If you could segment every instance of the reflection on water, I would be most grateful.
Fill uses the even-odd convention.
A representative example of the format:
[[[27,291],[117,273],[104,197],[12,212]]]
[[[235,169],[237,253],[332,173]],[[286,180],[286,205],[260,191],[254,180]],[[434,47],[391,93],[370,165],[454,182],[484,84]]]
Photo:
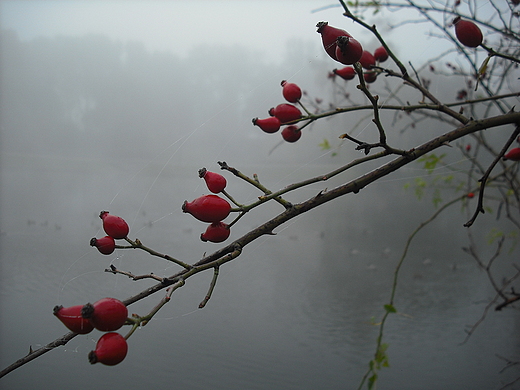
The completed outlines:
[[[115,367],[89,366],[86,356],[99,334],[76,337],[70,344],[51,352],[0,380],[2,389],[85,388],[108,389],[170,387],[198,389],[355,389],[373,353],[383,305],[389,297],[393,271],[408,233],[429,213],[409,198],[379,183],[357,195],[323,206],[278,229],[277,236],[263,238],[246,247],[241,257],[222,268],[214,295],[204,310],[196,309],[210,282],[210,274],[197,275],[175,293],[171,302],[146,326],[129,339],[130,351],[125,362]],[[185,171],[164,172],[167,179],[157,181],[143,203],[143,197],[156,177],[144,173],[125,186],[135,167],[105,166],[101,170],[92,162],[71,161],[38,171],[38,164],[14,159],[2,169],[1,224],[1,362],[3,367],[23,356],[31,345],[34,349],[64,334],[62,327],[51,314],[54,304],[75,305],[107,296],[125,298],[152,284],[147,281],[137,282],[102,272],[110,263],[134,273],[173,274],[177,268],[136,251],[120,251],[114,256],[102,256],[88,246],[89,238],[101,234],[97,213],[105,208],[130,220],[132,227],[131,233],[152,247],[191,262],[219,246],[201,243],[198,238],[203,225],[179,211],[183,200],[205,192],[196,174],[188,176]],[[518,315],[512,310],[491,314],[467,344],[460,346],[466,326],[475,322],[483,311],[483,299],[493,296],[484,275],[461,253],[458,233],[439,230],[425,232],[405,263],[399,285],[396,306],[400,313],[392,316],[386,330],[390,367],[380,371],[381,389],[430,389],[449,388],[494,389],[514,377],[515,372],[498,374],[504,364],[494,353],[511,358],[518,357]],[[264,212],[245,217],[232,233],[236,237],[257,225],[266,214],[276,215],[277,205],[266,207]],[[130,307],[130,312],[146,313],[159,297],[151,297]],[[239,199],[255,197],[253,190],[233,185],[234,194]],[[289,174],[282,169],[268,171],[278,181]],[[114,180],[122,190],[114,204],[106,204],[114,195]],[[402,208],[418,207],[408,220],[403,220]],[[317,192],[321,185],[303,193]],[[308,168],[323,172],[325,167]],[[78,169],[88,163],[89,169]]]

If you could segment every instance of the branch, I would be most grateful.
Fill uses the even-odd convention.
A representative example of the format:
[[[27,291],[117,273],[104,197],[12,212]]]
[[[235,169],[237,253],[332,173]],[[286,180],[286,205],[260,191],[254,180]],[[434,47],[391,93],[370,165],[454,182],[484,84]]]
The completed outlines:
[[[46,353],[58,347],[66,344],[72,339],[78,335],[78,334],[74,332],[70,332],[66,334],[42,347],[38,349],[33,351],[31,347],[29,353],[24,357],[18,360],[14,363],[4,369],[0,373],[0,378],[4,376],[14,370],[29,362]]]
[[[495,158],[479,181],[481,183],[477,207],[472,217],[469,221],[464,224],[465,227],[470,227],[474,222],[480,213],[485,213],[483,205],[484,192],[488,178],[491,173],[493,169],[515,140],[520,133],[520,125],[517,125],[515,130],[510,137],[500,152]]]

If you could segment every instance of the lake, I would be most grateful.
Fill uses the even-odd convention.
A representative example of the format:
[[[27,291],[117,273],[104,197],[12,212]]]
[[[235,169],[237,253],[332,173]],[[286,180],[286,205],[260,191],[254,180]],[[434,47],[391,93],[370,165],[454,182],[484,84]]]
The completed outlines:
[[[136,331],[129,341],[129,354],[119,366],[89,365],[87,355],[101,334],[97,331],[78,337],[0,379],[1,389],[109,389],[173,387],[187,389],[356,389],[375,350],[379,322],[389,297],[393,273],[409,234],[435,210],[429,201],[418,202],[411,192],[404,192],[402,176],[392,176],[353,195],[328,203],[277,228],[276,235],[261,238],[247,246],[236,260],[222,266],[214,294],[204,310],[197,308],[211,282],[211,271],[190,278],[148,325]],[[132,160],[94,160],[5,153],[1,162],[1,285],[1,368],[67,332],[51,312],[55,305],[72,306],[108,296],[124,299],[155,283],[103,272],[111,264],[135,274],[154,273],[163,277],[175,273],[179,267],[135,250],[119,250],[105,257],[87,244],[92,236],[102,237],[100,211],[105,209],[126,219],[131,227],[130,236],[155,249],[191,263],[220,246],[198,240],[206,225],[181,212],[183,199],[191,200],[206,191],[195,167],[166,165]],[[492,311],[464,345],[465,330],[480,318],[487,302],[495,295],[486,276],[460,248],[465,245],[464,216],[458,206],[420,233],[403,265],[395,305],[398,311],[388,319],[384,340],[388,345],[389,366],[379,372],[379,389],[498,389],[518,376],[517,368],[499,372],[506,366],[502,358],[518,359],[520,319],[517,310]],[[236,167],[247,174],[258,173],[261,181],[274,190],[313,174],[325,173],[333,168],[331,164]],[[232,230],[231,239],[236,238],[283,210],[276,204],[267,204],[245,216]],[[253,201],[259,192],[227,174],[229,192],[243,203]],[[333,186],[347,176],[314,185],[286,198],[296,202]],[[129,307],[131,313],[145,314],[164,296],[161,292]],[[501,267],[508,271],[513,258],[506,256]],[[483,246],[483,251],[493,253],[494,247]]]

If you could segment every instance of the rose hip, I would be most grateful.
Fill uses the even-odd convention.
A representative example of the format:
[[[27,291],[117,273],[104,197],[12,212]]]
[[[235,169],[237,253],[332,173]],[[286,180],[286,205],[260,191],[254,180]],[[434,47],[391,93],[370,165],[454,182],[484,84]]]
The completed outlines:
[[[516,161],[520,161],[520,148],[514,148],[504,155],[503,160],[509,160]]]
[[[302,114],[299,108],[293,105],[285,103],[283,103],[269,110],[269,114],[279,119],[280,123],[282,124],[296,120],[301,118]]]
[[[376,63],[375,57],[369,52],[365,50],[363,52],[359,61],[361,63],[362,67],[368,70],[372,69],[373,65],[374,67]]]
[[[70,330],[76,333],[81,334],[86,334],[91,332],[95,328],[89,320],[82,317],[81,312],[83,305],[79,305],[68,307],[66,308],[60,305],[61,306],[55,306],[53,310],[53,314]]]
[[[345,80],[349,80],[353,79],[356,75],[356,72],[354,68],[350,66],[348,66],[341,69],[335,69],[333,70],[334,74],[338,75],[339,76]]]
[[[93,238],[90,241],[90,245],[96,247],[100,253],[107,255],[108,255],[114,252],[115,248],[115,242],[113,237],[109,236],[105,236],[105,237],[99,239]]]
[[[104,298],[97,301],[93,304],[88,303],[82,307],[81,312],[82,317],[90,320],[90,321],[95,328],[101,331],[113,331],[122,327],[126,322],[128,315],[128,309],[122,302],[114,298]]]
[[[335,60],[338,60],[336,52],[337,44],[337,37],[342,36],[351,37],[351,35],[344,30],[330,26],[329,27],[328,22],[320,22],[316,25],[317,29],[317,32],[321,34],[322,42],[325,50],[330,57]]]
[[[185,201],[182,206],[182,211],[190,214],[197,219],[203,222],[218,222],[223,220],[229,215],[231,208],[230,204],[226,200],[215,195],[210,194],[199,197],[191,202]]]
[[[228,225],[222,222],[212,222],[208,227],[205,232],[201,234],[200,239],[205,242],[210,241],[208,242],[219,243],[225,241],[229,237],[230,233],[230,229],[229,229]]]
[[[290,125],[285,128],[281,133],[284,140],[291,143],[295,142],[299,140],[301,136],[301,132],[298,127],[294,125]]]
[[[483,42],[483,37],[482,33],[480,29],[476,24],[471,21],[466,20],[462,20],[460,16],[459,16],[454,19],[453,23],[455,26],[455,33],[458,39],[463,45],[474,48],[479,46]]]
[[[377,77],[377,73],[374,71],[370,71],[365,73],[364,72],[363,76],[366,83],[372,83],[376,81]]]
[[[351,65],[359,61],[363,53],[363,49],[360,43],[352,37],[341,36],[337,38],[336,56],[338,61],[346,65]]]
[[[300,100],[302,96],[302,92],[300,87],[296,84],[292,83],[288,83],[285,79],[281,83],[281,84],[283,88],[282,90],[282,94],[287,101],[291,103],[296,103]]]
[[[128,350],[128,344],[124,337],[117,333],[111,332],[103,335],[98,341],[96,345],[96,349],[90,352],[88,356],[89,361],[91,364],[100,363],[111,366],[115,365],[123,361],[127,354]]]
[[[381,62],[383,62],[387,60],[389,56],[387,51],[386,50],[382,45],[381,47],[379,47],[375,50],[373,55],[376,61]]]
[[[206,170],[206,168],[199,169],[199,177],[204,179],[209,190],[214,193],[218,193],[222,192],[225,188],[227,183],[225,177],[217,173],[211,172]]]
[[[252,122],[256,126],[260,127],[264,132],[269,133],[273,133],[277,132],[280,128],[281,124],[279,119],[274,116],[271,116],[271,117],[263,119],[254,118]]]
[[[115,239],[121,239],[127,237],[129,231],[129,227],[125,220],[122,218],[111,214],[107,211],[101,211],[100,217],[103,221],[103,228],[107,234]]]

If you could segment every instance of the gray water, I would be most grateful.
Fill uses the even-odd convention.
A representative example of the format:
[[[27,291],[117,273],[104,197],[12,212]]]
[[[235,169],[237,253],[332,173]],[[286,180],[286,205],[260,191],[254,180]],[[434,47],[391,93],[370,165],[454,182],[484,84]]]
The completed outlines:
[[[207,272],[190,279],[152,321],[129,338],[129,354],[123,363],[114,367],[88,364],[87,356],[100,334],[96,331],[76,338],[63,347],[50,352],[1,379],[0,386],[6,389],[107,389],[173,387],[188,389],[356,389],[374,352],[379,320],[390,293],[391,276],[408,234],[430,211],[430,207],[384,182],[363,190],[360,194],[325,205],[278,229],[276,236],[262,238],[249,245],[238,259],[222,267],[216,289],[206,308],[197,310],[212,277]],[[177,268],[141,252],[120,250],[112,256],[103,256],[88,246],[89,238],[101,235],[98,212],[108,205],[99,201],[107,198],[103,185],[117,179],[124,186],[109,210],[131,222],[131,237],[137,237],[153,248],[192,263],[218,246],[197,240],[205,226],[179,210],[183,199],[204,192],[194,167],[167,167],[139,211],[143,196],[135,197],[135,189],[157,178],[143,170],[127,183],[141,163],[122,165],[70,159],[57,162],[51,158],[4,154],[2,161],[1,234],[1,366],[5,367],[28,352],[59,337],[66,329],[51,315],[54,304],[73,305],[109,296],[123,299],[154,283],[102,272],[111,263],[135,274],[152,272],[166,276],[174,273]],[[390,366],[380,372],[380,389],[497,389],[517,375],[513,368],[500,373],[505,363],[496,356],[512,357],[517,355],[519,322],[517,311],[492,312],[465,345],[458,345],[465,339],[465,328],[477,321],[492,293],[484,273],[459,249],[464,235],[440,226],[423,232],[403,268],[396,303],[399,313],[391,316],[385,334]],[[298,179],[298,166],[270,169],[244,166],[243,172],[255,172],[271,181]],[[236,237],[281,209],[268,205],[263,213],[244,217],[230,237]],[[161,298],[162,292],[130,307],[130,312],[145,314]],[[256,192],[229,177],[232,193],[244,200]],[[324,172],[331,167],[311,166],[305,173]],[[305,194],[326,186],[319,184]],[[134,198],[134,205],[124,200]]]

